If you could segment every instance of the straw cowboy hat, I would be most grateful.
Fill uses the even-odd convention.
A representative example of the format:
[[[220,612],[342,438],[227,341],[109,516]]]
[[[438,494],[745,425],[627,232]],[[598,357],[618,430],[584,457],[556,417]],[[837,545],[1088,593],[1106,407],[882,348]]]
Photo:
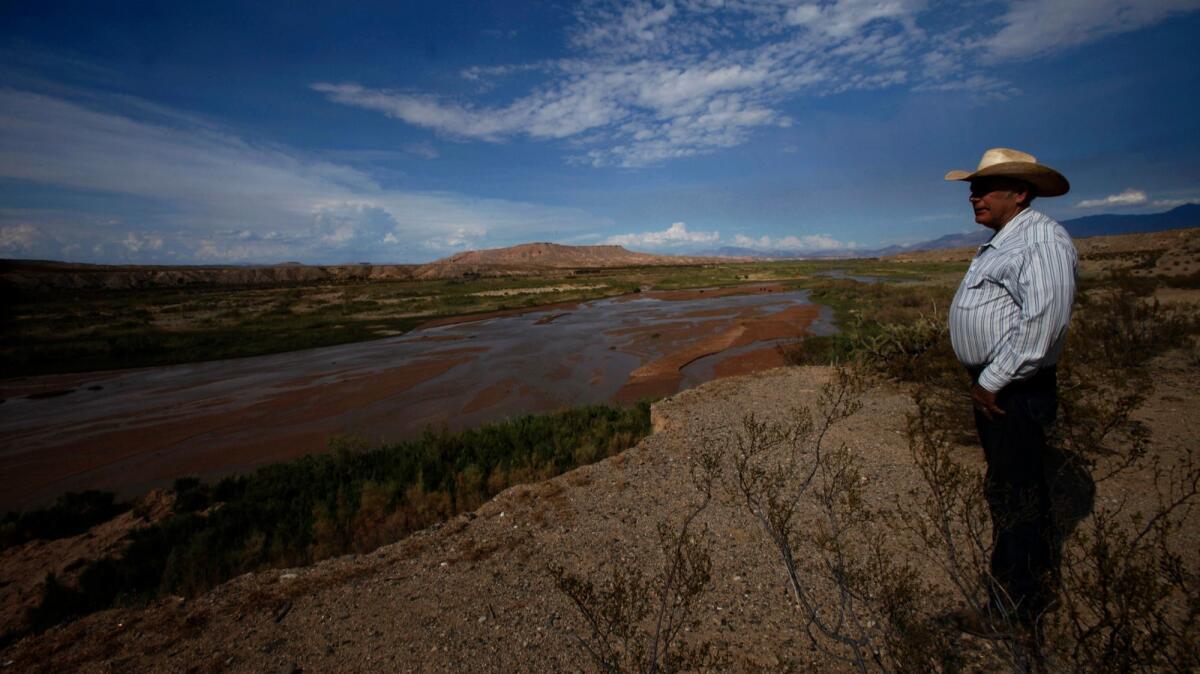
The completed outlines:
[[[980,178],[1003,176],[1021,180],[1032,185],[1037,196],[1048,197],[1061,196],[1069,191],[1069,182],[1063,175],[1054,169],[1038,163],[1034,156],[1020,151],[1006,148],[992,148],[985,152],[975,172],[952,170],[945,174],[945,181],[969,181]]]

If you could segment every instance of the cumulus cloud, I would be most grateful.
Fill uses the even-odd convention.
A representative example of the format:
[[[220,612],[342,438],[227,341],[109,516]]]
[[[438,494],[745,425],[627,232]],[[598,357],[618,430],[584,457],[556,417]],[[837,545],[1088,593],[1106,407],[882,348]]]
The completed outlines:
[[[697,248],[729,245],[761,251],[819,251],[850,250],[856,248],[858,244],[839,241],[829,234],[792,235],[777,237],[766,235],[755,237],[737,233],[732,239],[723,239],[717,231],[690,231],[684,222],[675,222],[665,230],[609,236],[602,243],[620,245],[634,249],[652,250]]]
[[[1148,202],[1148,197],[1144,191],[1130,188],[1118,194],[1114,194],[1098,199],[1089,199],[1083,200],[1077,203],[1077,207],[1084,208],[1113,207],[1123,207],[1144,205]]]
[[[601,221],[575,209],[443,193],[425,193],[383,188],[363,171],[285,147],[252,143],[212,125],[158,107],[148,120],[147,105],[135,100],[108,101],[104,110],[62,98],[8,89],[0,91],[0,178],[52,185],[62,189],[104,193],[117,196],[81,212],[0,209],[0,240],[9,250],[56,258],[65,255],[67,245],[92,251],[98,261],[257,262],[300,260],[312,262],[377,261],[415,261],[429,257],[417,243],[466,225],[490,232],[498,246],[521,242],[530,235],[552,229],[567,234],[595,228]],[[414,245],[382,247],[390,233],[394,242],[407,241]],[[136,229],[120,223],[135,219]]]
[[[740,247],[766,251],[778,250],[797,251],[826,251],[852,249],[858,246],[854,243],[844,243],[827,234],[817,234],[798,236],[772,237],[765,235],[756,238],[739,234],[734,237],[733,245]]]
[[[121,244],[132,253],[138,253],[144,251],[157,251],[162,250],[164,243],[163,237],[154,233],[146,233],[140,234],[133,232],[128,232]]]
[[[676,222],[671,225],[666,230],[624,234],[609,237],[603,243],[634,248],[657,249],[712,244],[720,240],[719,232],[689,231],[684,222]]]
[[[983,45],[993,60],[1012,59],[1026,59],[1093,41],[1109,35],[1131,31],[1151,25],[1173,15],[1200,9],[1200,0],[1016,0],[1001,19],[1002,28],[995,34],[983,40]]]
[[[0,226],[0,252],[9,253],[19,253],[31,250],[38,235],[37,230],[32,225],[23,223],[10,226]]]
[[[485,227],[477,225],[464,225],[450,228],[450,230],[437,236],[429,238],[422,242],[422,245],[429,249],[441,252],[455,252],[477,248],[479,244],[487,235],[487,231]]]

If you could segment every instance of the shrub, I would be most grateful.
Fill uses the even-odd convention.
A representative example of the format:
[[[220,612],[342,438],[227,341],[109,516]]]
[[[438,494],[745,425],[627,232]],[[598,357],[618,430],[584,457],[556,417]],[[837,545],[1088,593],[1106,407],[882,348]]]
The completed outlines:
[[[709,642],[690,644],[683,638],[684,632],[696,628],[700,622],[700,601],[710,585],[712,574],[711,543],[703,533],[692,533],[695,521],[711,502],[720,477],[720,456],[706,449],[694,456],[691,466],[692,481],[701,496],[700,503],[692,505],[678,527],[661,524],[658,529],[662,566],[656,574],[648,576],[637,566],[614,561],[610,578],[601,586],[567,571],[563,565],[551,563],[548,568],[557,589],[567,597],[580,613],[588,627],[586,634],[578,638],[579,645],[593,663],[605,672],[640,673],[723,670],[725,663]]]
[[[248,476],[227,478],[212,487],[192,477],[176,481],[176,513],[157,524],[131,532],[129,546],[119,558],[96,561],[84,570],[76,590],[48,580],[41,604],[29,613],[29,624],[38,629],[120,603],[134,603],[164,594],[194,594],[240,574],[266,567],[293,566],[348,552],[365,552],[481,504],[499,491],[521,481],[543,479],[574,468],[579,460],[595,460],[627,448],[649,433],[649,404],[643,403],[633,407],[589,406],[546,415],[532,415],[455,434],[430,430],[418,439],[371,450],[358,440],[338,440],[332,452],[265,467]],[[78,502],[111,503],[111,496],[73,497],[65,508],[79,510]]]

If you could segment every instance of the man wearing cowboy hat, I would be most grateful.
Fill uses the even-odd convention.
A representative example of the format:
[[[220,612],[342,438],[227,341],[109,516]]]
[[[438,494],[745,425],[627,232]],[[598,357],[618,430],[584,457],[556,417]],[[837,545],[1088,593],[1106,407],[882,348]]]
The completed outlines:
[[[1038,163],[1031,154],[1004,148],[987,149],[975,171],[949,171],[944,179],[970,182],[970,199],[976,222],[995,231],[990,240],[979,249],[956,293],[949,314],[950,337],[956,354],[971,374],[976,426],[987,463],[985,490],[993,521],[990,597],[981,609],[955,612],[952,616],[963,630],[987,637],[1007,636],[1015,625],[1033,626],[1052,600],[1058,568],[1048,484],[1042,464],[1046,451],[1045,429],[1055,418],[1057,407],[1056,363],[1063,349],[1075,291],[1077,254],[1069,235],[1056,221],[1029,207],[1035,197],[1055,197],[1067,193],[1070,184],[1060,172]]]

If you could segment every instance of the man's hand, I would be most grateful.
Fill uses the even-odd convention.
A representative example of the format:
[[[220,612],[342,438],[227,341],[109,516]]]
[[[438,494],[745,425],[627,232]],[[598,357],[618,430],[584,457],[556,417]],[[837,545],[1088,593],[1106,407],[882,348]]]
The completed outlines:
[[[975,383],[971,389],[971,397],[975,408],[989,420],[994,421],[996,416],[1003,417],[1006,413],[996,403],[996,394]]]

